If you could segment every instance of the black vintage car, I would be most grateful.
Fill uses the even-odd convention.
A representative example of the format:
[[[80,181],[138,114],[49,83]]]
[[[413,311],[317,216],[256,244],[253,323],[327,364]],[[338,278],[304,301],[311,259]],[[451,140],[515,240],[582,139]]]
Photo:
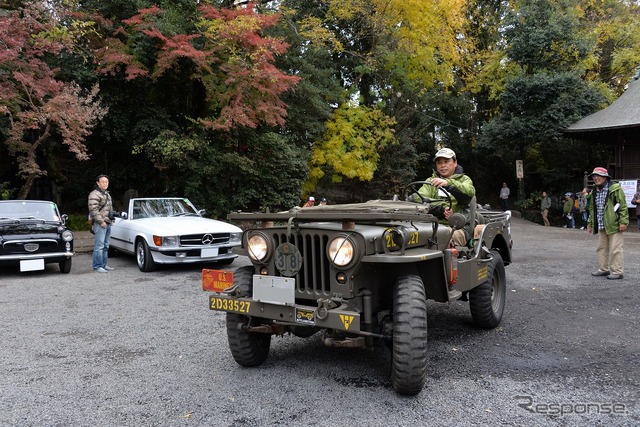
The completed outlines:
[[[0,201],[0,266],[12,265],[20,267],[20,272],[29,271],[44,270],[47,263],[58,263],[62,273],[70,273],[73,254],[73,234],[65,225],[67,215],[60,215],[57,205],[49,201],[19,200],[11,200],[9,201]]]

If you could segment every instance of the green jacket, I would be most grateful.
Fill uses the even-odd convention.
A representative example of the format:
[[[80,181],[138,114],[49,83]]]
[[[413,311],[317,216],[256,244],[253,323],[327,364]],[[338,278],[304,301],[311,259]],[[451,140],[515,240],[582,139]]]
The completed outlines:
[[[629,214],[624,193],[619,183],[610,181],[608,192],[605,202],[604,213],[604,229],[607,235],[610,235],[619,232],[619,224],[629,224]],[[589,209],[588,227],[591,227],[593,234],[598,234],[598,229],[596,207],[596,194],[597,189],[593,189]],[[618,210],[614,212],[614,208],[617,203],[620,203]]]
[[[457,173],[446,179],[450,184],[445,189],[451,194],[452,204],[451,208],[453,212],[460,212],[467,208],[471,200],[475,195],[475,188],[471,179],[466,175],[462,173]],[[424,197],[432,199],[442,197],[438,192],[438,188],[428,184],[424,184],[417,192]],[[445,200],[444,202],[437,202],[433,203],[431,211],[440,219],[444,218],[443,208],[448,206]],[[434,172],[431,178],[428,179],[427,182],[434,178],[439,178],[438,174]],[[446,224],[446,220],[443,220],[442,223]]]

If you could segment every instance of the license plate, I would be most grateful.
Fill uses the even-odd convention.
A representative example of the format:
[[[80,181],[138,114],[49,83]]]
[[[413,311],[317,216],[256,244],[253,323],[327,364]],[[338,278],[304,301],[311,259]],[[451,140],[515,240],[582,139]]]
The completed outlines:
[[[222,298],[211,295],[210,298],[210,309],[213,310],[232,312],[247,314],[250,312],[251,301],[237,300]]]
[[[295,278],[274,276],[253,275],[253,299],[257,301],[266,302],[282,305],[290,304],[291,306],[295,301]]]
[[[201,250],[201,257],[205,258],[206,257],[213,257],[218,256],[219,250],[218,252],[218,248],[205,248]]]
[[[44,259],[34,259],[32,260],[21,260],[20,263],[20,271],[22,272],[29,271],[33,271],[44,270],[45,266],[44,261]]]
[[[202,269],[202,288],[204,291],[221,292],[225,289],[233,285],[233,271]]]

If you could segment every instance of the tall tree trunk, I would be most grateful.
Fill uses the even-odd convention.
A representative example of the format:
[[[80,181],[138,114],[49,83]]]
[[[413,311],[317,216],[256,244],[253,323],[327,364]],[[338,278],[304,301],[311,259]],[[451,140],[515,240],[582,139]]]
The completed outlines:
[[[27,177],[26,181],[21,188],[18,196],[18,200],[26,200],[29,194],[37,176],[36,174],[31,174]]]

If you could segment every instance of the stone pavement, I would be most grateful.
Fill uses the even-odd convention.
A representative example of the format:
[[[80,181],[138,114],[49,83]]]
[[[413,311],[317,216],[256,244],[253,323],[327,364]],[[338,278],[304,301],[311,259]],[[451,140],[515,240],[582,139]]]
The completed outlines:
[[[94,244],[94,236],[89,231],[82,230],[84,231],[73,231],[74,237],[74,251],[77,253],[88,253],[92,252]]]

